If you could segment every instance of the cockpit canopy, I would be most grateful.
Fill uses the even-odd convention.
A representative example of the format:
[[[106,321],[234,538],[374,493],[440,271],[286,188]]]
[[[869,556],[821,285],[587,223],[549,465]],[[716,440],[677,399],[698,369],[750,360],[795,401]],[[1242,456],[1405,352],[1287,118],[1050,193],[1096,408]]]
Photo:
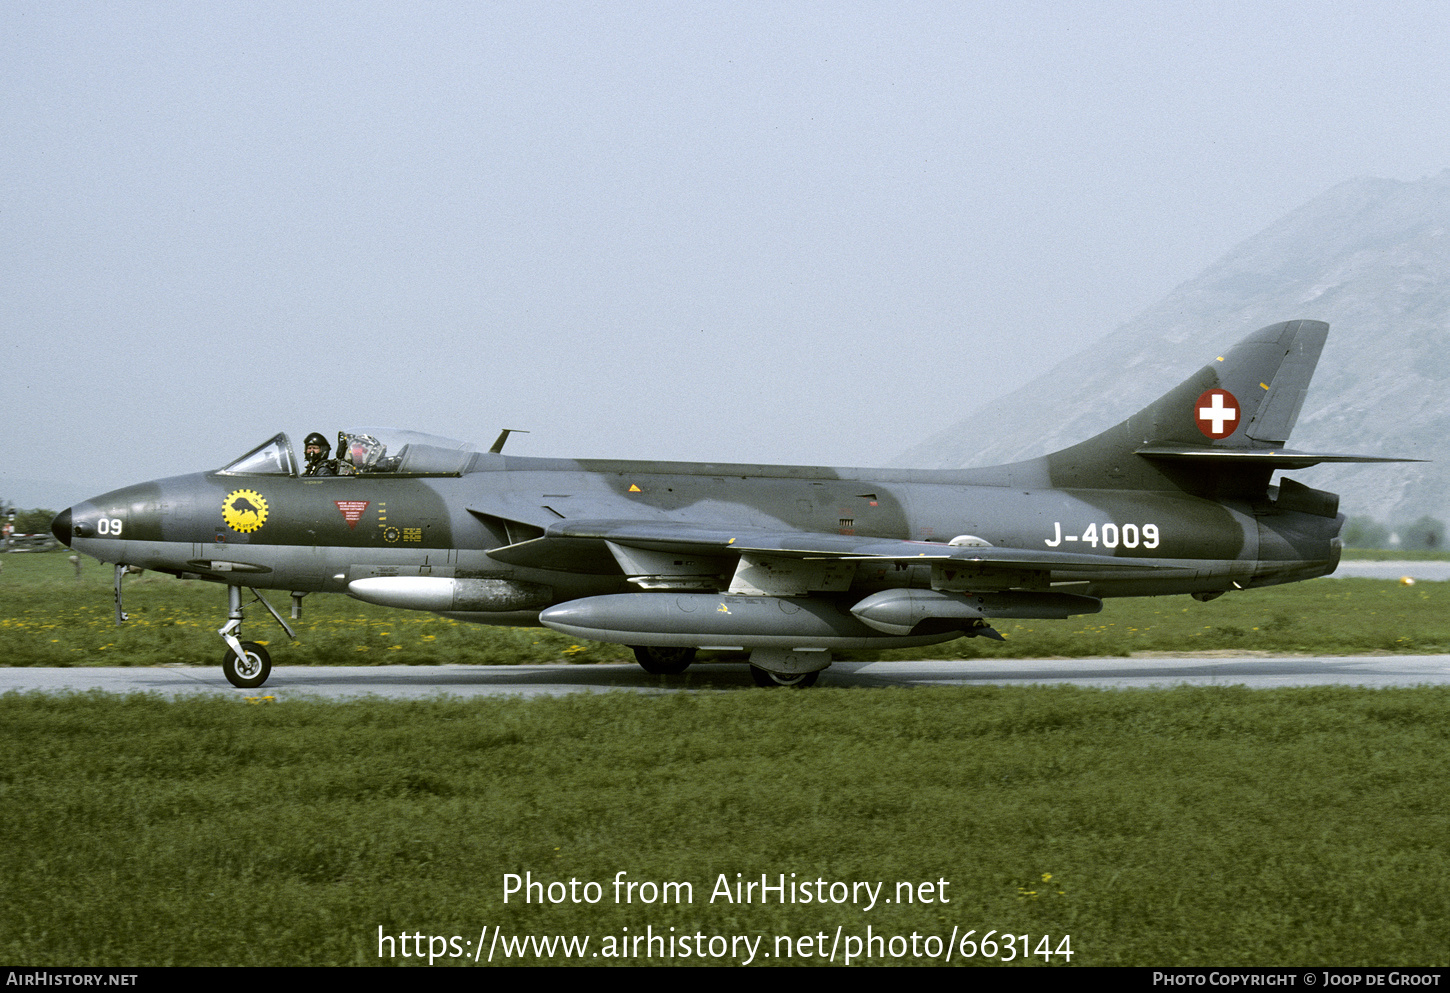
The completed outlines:
[[[392,428],[357,428],[338,432],[338,447],[332,452],[336,475],[457,476],[465,472],[477,453],[473,444],[426,433]],[[291,441],[285,433],[280,433],[218,470],[221,475],[299,475],[304,467],[298,462]]]

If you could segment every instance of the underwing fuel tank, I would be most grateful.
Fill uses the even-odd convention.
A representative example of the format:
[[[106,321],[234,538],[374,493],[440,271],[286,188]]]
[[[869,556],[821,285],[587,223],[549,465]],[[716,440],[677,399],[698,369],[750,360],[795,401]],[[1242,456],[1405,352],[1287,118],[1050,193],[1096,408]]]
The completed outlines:
[[[582,598],[545,609],[538,615],[541,624],[572,637],[636,646],[692,647],[718,649],[795,648],[838,649],[908,647],[937,643],[963,636],[960,629],[906,637],[891,636],[865,623],[830,601],[816,598],[726,595],[657,592],[618,594]]]
[[[996,617],[1044,619],[1061,619],[1074,615],[1100,612],[1102,606],[1101,599],[1082,595],[1053,592],[1008,592],[960,593],[921,589],[888,589],[868,596],[852,607],[851,613],[869,626],[887,634],[906,635],[925,621],[960,622],[964,626]]]
[[[554,600],[553,587],[508,579],[486,578],[456,578],[416,576],[362,578],[348,583],[348,593],[358,599],[383,606],[413,610],[475,612],[503,612],[536,610]]]

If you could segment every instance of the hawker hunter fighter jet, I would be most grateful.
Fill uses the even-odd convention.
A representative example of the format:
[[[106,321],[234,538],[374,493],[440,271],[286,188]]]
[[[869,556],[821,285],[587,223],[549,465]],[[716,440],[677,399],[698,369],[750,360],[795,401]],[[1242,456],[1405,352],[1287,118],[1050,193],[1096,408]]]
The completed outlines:
[[[1058,618],[1098,612],[1104,597],[1185,594],[1206,601],[1230,591],[1302,580],[1333,573],[1340,556],[1338,497],[1273,473],[1322,463],[1402,460],[1286,450],[1329,326],[1302,319],[1265,327],[1119,425],[1073,447],[1029,461],[989,468],[937,471],[527,458],[502,455],[502,437],[487,453],[433,436],[369,430],[342,433],[333,475],[305,475],[287,435],[279,434],[221,469],[130,486],[75,505],[54,519],[53,533],[68,546],[116,566],[116,619],[123,620],[120,579],[126,565],[217,582],[228,592],[223,672],[236,687],[259,687],[271,672],[267,650],[242,638],[244,587],[287,629],[260,589],[290,591],[295,618],[307,592],[341,593],[372,603],[490,624],[546,626],[573,637],[628,645],[651,673],[681,673],[700,649],[747,650],[757,684],[809,686],[830,663],[831,650],[915,647],[963,637],[997,638],[995,618]]]

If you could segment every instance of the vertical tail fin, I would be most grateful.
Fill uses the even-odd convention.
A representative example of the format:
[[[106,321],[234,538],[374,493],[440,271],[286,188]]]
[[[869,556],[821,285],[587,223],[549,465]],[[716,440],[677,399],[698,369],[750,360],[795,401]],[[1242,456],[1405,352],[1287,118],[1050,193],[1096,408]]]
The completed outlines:
[[[1329,330],[1327,323],[1300,319],[1269,326],[1248,336],[1189,379],[1129,420],[1139,431],[1138,448],[1145,444],[1205,445],[1221,449],[1279,448],[1286,442],[1296,422]]]
[[[1171,488],[1228,495],[1252,496],[1264,493],[1274,468],[1289,468],[1325,460],[1316,458],[1291,464],[1274,457],[1294,428],[1327,335],[1327,323],[1296,319],[1257,330],[1162,397],[1118,425],[1086,441],[1046,457],[1054,487]]]

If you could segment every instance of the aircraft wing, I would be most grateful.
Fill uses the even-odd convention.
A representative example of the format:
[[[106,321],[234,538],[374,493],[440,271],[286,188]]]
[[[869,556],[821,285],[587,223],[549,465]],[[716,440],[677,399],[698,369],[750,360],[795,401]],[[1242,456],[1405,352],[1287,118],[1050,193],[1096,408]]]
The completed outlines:
[[[945,543],[811,532],[658,521],[566,521],[552,524],[541,537],[490,551],[491,558],[514,565],[558,568],[558,561],[584,542],[605,542],[613,546],[645,552],[715,557],[749,555],[808,560],[950,563],[989,569],[1086,571],[1147,570],[1182,568],[1151,559],[974,545],[953,546]]]

